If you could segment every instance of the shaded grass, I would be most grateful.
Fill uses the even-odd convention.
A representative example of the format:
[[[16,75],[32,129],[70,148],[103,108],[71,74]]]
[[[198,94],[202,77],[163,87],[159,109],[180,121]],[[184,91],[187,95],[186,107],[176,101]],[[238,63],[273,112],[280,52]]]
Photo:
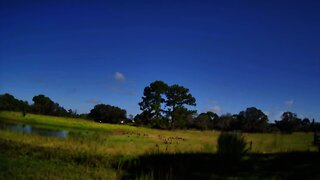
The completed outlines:
[[[152,154],[141,156],[135,164],[130,164],[123,166],[127,173],[121,179],[136,179],[148,177],[149,178],[157,177],[154,179],[320,179],[320,153],[301,152],[297,153],[260,154],[250,154],[246,156],[246,159],[237,163],[229,164],[219,158],[219,156],[215,154],[205,153],[194,153],[172,154]]]

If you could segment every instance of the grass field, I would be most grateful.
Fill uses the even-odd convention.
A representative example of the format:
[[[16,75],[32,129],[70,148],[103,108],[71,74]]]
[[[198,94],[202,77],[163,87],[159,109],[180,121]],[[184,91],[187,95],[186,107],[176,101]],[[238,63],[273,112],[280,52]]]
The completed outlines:
[[[217,139],[220,133],[215,131],[178,130],[172,131],[156,130],[147,128],[122,125],[101,124],[86,120],[80,119],[65,118],[28,114],[24,117],[21,113],[11,112],[0,112],[0,117],[1,121],[8,121],[23,124],[28,124],[35,127],[59,130],[67,130],[70,135],[66,138],[47,137],[33,134],[14,132],[7,130],[0,130],[0,179],[22,179],[26,178],[37,179],[86,179],[91,178],[114,179],[124,178],[130,171],[127,172],[123,167],[129,162],[134,162],[141,157],[157,155],[176,155],[181,156],[188,154],[198,155],[205,154],[209,156],[214,155],[217,149]],[[318,149],[312,145],[313,138],[313,134],[309,133],[295,133],[290,135],[280,134],[244,134],[245,138],[248,142],[252,142],[252,147],[251,154],[264,154],[268,156],[275,154],[298,152],[307,152],[311,153]],[[240,176],[238,174],[232,176]]]

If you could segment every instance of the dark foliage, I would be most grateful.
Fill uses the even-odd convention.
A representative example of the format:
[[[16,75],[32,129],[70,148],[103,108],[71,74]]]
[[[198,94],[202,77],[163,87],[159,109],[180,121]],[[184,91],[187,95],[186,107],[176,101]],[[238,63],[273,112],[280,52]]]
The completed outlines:
[[[226,114],[221,116],[220,117],[217,121],[216,123],[215,121],[215,129],[224,131],[228,131],[236,129],[235,127],[234,129],[235,123],[236,125],[238,121],[237,119],[237,115]]]
[[[186,107],[185,109],[185,105],[194,106],[196,105],[196,99],[190,94],[189,89],[186,88],[182,86],[176,84],[171,86],[170,86],[166,92],[166,104],[168,116],[170,119],[171,129],[178,128],[186,128],[187,120],[188,117],[193,116],[191,115],[197,111],[189,111]]]
[[[9,94],[2,94],[4,95],[0,95],[0,110],[14,111],[18,111],[21,112],[25,116],[28,112],[36,114],[51,115],[56,116],[75,117],[79,117],[75,109],[75,111],[74,111],[70,109],[67,111],[61,106],[57,103],[53,102],[50,98],[43,95],[38,95],[33,97],[33,104],[29,106],[28,102],[16,99],[15,97]]]
[[[6,94],[0,95],[0,110],[15,111],[25,112],[29,111],[29,107],[28,102],[16,99],[15,97],[7,93]]]
[[[152,116],[149,115],[151,114],[145,111],[141,112],[143,113],[138,114],[134,117],[134,121],[136,125],[140,125],[147,126],[151,124],[151,122]]]
[[[194,127],[197,129],[206,130],[210,129],[214,129],[215,127],[216,122],[218,121],[219,117],[218,115],[212,112],[208,112],[206,113],[202,113],[197,116],[194,120]]]
[[[188,121],[193,118],[193,113],[194,115],[196,111],[192,111],[187,109],[187,108],[182,107],[178,106],[180,107],[176,107],[172,113],[171,111],[171,120],[169,120],[171,127],[169,128],[173,128],[184,129],[187,127]]]
[[[245,111],[241,111],[238,116],[239,124],[240,125],[238,128],[246,132],[264,132],[268,130],[268,118],[261,110],[254,107],[249,107],[251,108],[247,108]]]
[[[155,81],[145,88],[142,99],[139,105],[142,112],[134,117],[126,119],[126,110],[109,105],[97,106],[88,114],[77,114],[76,110],[69,109],[68,111],[63,107],[46,96],[41,94],[33,97],[33,104],[29,106],[28,102],[20,100],[9,94],[4,94],[0,95],[0,110],[15,111],[21,112],[24,116],[28,113],[42,114],[47,115],[68,117],[81,118],[85,119],[90,118],[98,122],[118,123],[122,122],[126,124],[151,127],[161,129],[186,129],[213,130],[230,131],[253,132],[277,132],[290,133],[299,131],[301,132],[320,131],[320,123],[306,118],[302,119],[298,118],[297,114],[290,112],[284,112],[280,120],[273,123],[268,123],[268,117],[259,109],[255,107],[251,107],[236,114],[224,114],[220,116],[212,112],[201,113],[196,117],[196,112],[187,108],[196,105],[196,100],[191,94],[187,88],[176,84],[171,86],[162,81]]]
[[[70,114],[61,106],[57,103],[53,102],[50,98],[40,94],[41,95],[34,96],[32,100],[33,100],[34,104],[31,105],[31,112],[37,114],[49,115],[58,116],[70,116]],[[74,113],[72,112],[71,112],[72,114]]]
[[[281,117],[281,120],[275,122],[277,127],[283,132],[288,133],[292,133],[293,131],[297,131],[301,129],[302,123],[301,119],[299,119],[295,113],[289,112],[284,112]]]
[[[221,133],[218,139],[218,148],[217,152],[220,158],[221,158],[228,163],[235,163],[239,162],[242,158],[247,152],[248,151],[247,144],[243,136],[239,133],[228,133],[222,132],[224,133]]]
[[[162,81],[156,81],[145,87],[143,95],[142,100],[139,104],[142,113],[136,117],[135,121],[139,124],[150,125],[153,127],[158,127],[164,128],[165,125],[168,124],[171,129],[178,128],[187,128],[187,120],[194,111],[189,111],[184,105],[195,106],[196,99],[190,94],[189,89],[182,86],[176,85],[169,86]],[[162,121],[168,121],[165,123]]]
[[[143,95],[142,100],[139,104],[141,110],[143,111],[145,116],[147,116],[151,118],[159,118],[161,117],[163,112],[164,112],[162,105],[165,101],[164,97],[163,97],[165,93],[168,89],[169,88],[167,84],[162,81],[156,81],[152,83],[149,86],[145,87]]]
[[[93,119],[97,122],[108,123],[121,123],[121,121],[125,121],[126,119],[126,110],[121,109],[121,108],[109,105],[101,104],[97,104],[90,112],[88,116],[88,117]]]

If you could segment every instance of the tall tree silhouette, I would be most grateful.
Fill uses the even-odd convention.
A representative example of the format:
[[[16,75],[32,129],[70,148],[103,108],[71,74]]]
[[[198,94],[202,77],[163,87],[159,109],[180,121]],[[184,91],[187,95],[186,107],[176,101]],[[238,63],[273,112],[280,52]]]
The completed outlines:
[[[166,94],[166,99],[167,97],[166,104],[167,108],[168,106],[167,112],[172,120],[170,120],[171,126],[172,129],[174,126],[175,120],[179,118],[180,115],[186,116],[184,114],[188,112],[186,108],[185,109],[185,105],[194,106],[196,106],[196,99],[193,97],[189,91],[189,89],[179,85],[175,84],[171,86],[170,86],[167,91]],[[179,111],[179,113],[175,112],[178,111]]]
[[[142,99],[142,100],[139,104],[140,108],[143,112],[147,113],[149,117],[154,118],[152,117],[159,118],[160,118],[161,114],[163,111],[162,105],[165,101],[164,94],[165,96],[165,93],[168,89],[168,85],[162,81],[156,81],[152,83],[149,86],[145,87]]]
[[[238,119],[241,127],[237,127],[240,129],[247,132],[262,132],[267,130],[268,128],[268,118],[261,110],[254,107],[249,107],[251,108],[247,108],[245,111],[241,111],[238,116]]]

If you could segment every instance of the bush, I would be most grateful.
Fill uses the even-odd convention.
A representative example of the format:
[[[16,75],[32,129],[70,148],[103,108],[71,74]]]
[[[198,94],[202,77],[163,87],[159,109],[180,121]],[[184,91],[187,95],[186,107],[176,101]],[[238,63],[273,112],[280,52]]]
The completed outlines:
[[[223,161],[228,162],[239,162],[242,158],[247,152],[248,151],[247,144],[243,136],[239,133],[221,133],[218,139],[218,154]]]

